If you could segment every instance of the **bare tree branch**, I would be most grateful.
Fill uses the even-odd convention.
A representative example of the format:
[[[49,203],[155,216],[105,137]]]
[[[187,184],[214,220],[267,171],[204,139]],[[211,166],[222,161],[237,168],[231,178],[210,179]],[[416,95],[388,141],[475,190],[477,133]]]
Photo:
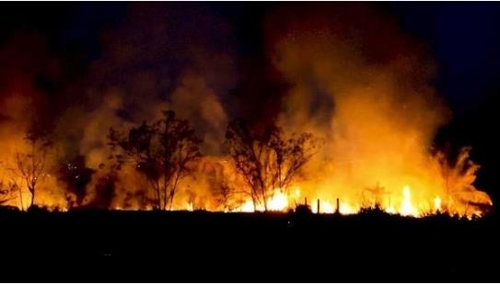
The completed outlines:
[[[118,162],[119,166],[126,163],[133,164],[140,173],[144,175],[149,182],[155,195],[155,208],[163,210],[171,209],[172,204],[180,182],[188,173],[191,164],[202,155],[199,150],[200,141],[195,135],[194,131],[186,120],[176,119],[174,111],[164,111],[161,119],[150,124],[144,122],[140,125],[129,130],[128,135],[124,135],[113,129],[110,129],[109,136],[109,145],[114,149],[119,149],[123,154],[113,155]]]
[[[250,189],[250,194],[255,206],[262,205],[267,212],[267,200],[273,194],[275,189],[287,191],[288,187],[303,167],[316,153],[322,141],[316,138],[311,133],[304,133],[299,135],[293,134],[286,138],[284,133],[278,127],[274,127],[262,135],[257,135],[251,131],[243,120],[236,120],[231,122],[228,126],[226,134],[226,141],[237,171],[244,177]]]
[[[44,171],[46,166],[48,153],[52,147],[52,143],[42,134],[34,131],[26,131],[25,140],[29,146],[29,151],[22,153],[16,153],[16,160],[17,172],[25,182],[28,190],[31,194],[31,198],[30,205],[35,205],[35,201],[37,186],[38,184],[44,176]]]

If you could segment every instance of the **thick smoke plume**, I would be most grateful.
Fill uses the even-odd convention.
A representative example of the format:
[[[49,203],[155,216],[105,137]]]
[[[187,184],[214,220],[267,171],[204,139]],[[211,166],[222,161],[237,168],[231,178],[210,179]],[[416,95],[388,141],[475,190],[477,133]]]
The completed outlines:
[[[232,33],[229,25],[218,19],[203,5],[189,4],[132,3],[128,6],[126,18],[113,28],[101,32],[101,52],[82,76],[69,82],[58,81],[61,64],[49,52],[44,38],[38,34],[16,35],[10,39],[0,52],[2,60],[2,121],[2,162],[6,180],[14,177],[7,169],[15,168],[14,158],[16,151],[23,151],[25,131],[34,124],[49,133],[56,145],[50,158],[51,167],[47,174],[58,180],[56,176],[60,168],[77,171],[85,166],[94,172],[84,191],[77,193],[84,196],[84,204],[95,204],[94,199],[105,192],[99,192],[106,183],[112,183],[114,193],[109,195],[110,202],[117,207],[123,207],[126,199],[135,199],[134,194],[146,191],[131,168],[114,173],[111,169],[113,165],[108,159],[110,152],[107,139],[109,128],[124,129],[138,123],[158,118],[165,109],[173,109],[180,118],[188,119],[204,142],[201,146],[204,154],[217,156],[222,154],[223,140],[227,118],[221,102],[235,83]],[[75,193],[67,192],[55,200],[36,202],[41,205],[59,204],[64,207],[75,202]],[[62,82],[59,91],[46,90],[38,82]],[[64,190],[66,185],[53,182],[49,186]],[[84,157],[84,163],[78,166],[74,163],[78,156]],[[81,177],[75,173],[73,179]]]
[[[294,5],[273,14],[267,21],[270,58],[292,87],[284,101],[279,123],[291,131],[309,131],[326,138],[327,143],[315,163],[310,164],[305,183],[314,196],[328,199],[339,198],[347,202],[380,202],[384,207],[398,206],[403,198],[402,189],[406,186],[410,186],[414,200],[432,200],[437,196],[448,196],[439,171],[435,165],[436,159],[431,153],[435,132],[451,118],[445,104],[430,86],[434,68],[423,48],[397,30],[389,20],[362,5],[321,5]],[[475,190],[480,201],[489,201],[488,197]]]
[[[221,100],[235,84],[231,37],[230,29],[226,24],[213,17],[210,12],[202,7],[193,5],[188,11],[184,5],[150,4],[132,4],[125,24],[103,34],[103,53],[101,58],[91,66],[91,86],[88,90],[90,98],[101,98],[97,101],[91,101],[91,110],[79,118],[83,131],[79,146],[80,154],[86,156],[86,166],[98,170],[88,187],[89,195],[87,200],[96,195],[96,184],[103,179],[101,175],[109,175],[109,162],[105,160],[110,154],[107,139],[109,128],[126,129],[137,123],[157,119],[165,109],[174,110],[178,117],[189,120],[199,137],[203,139],[202,150],[205,155],[221,155],[225,128],[227,119]],[[126,199],[135,200],[137,195],[148,191],[143,184],[139,185],[137,174],[131,168],[118,172],[116,194],[115,207],[125,207]],[[195,181],[191,181],[189,188],[198,188]],[[74,109],[67,115],[72,117]],[[205,187],[200,187],[200,195]],[[187,184],[181,188],[187,189]]]

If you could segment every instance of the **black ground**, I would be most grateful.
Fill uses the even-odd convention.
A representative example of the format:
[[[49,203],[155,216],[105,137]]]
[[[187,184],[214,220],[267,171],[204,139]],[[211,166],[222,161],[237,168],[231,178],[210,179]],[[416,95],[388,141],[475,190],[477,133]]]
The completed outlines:
[[[497,264],[500,241],[495,214],[477,221],[465,221],[440,216],[424,219],[412,219],[389,216],[375,212],[349,217],[329,215],[267,214],[233,214],[198,212],[137,212],[79,211],[63,213],[1,211],[1,274],[4,281],[69,282],[81,281],[144,282],[315,282],[376,282],[381,281],[420,282],[465,282],[500,281],[500,269]]]

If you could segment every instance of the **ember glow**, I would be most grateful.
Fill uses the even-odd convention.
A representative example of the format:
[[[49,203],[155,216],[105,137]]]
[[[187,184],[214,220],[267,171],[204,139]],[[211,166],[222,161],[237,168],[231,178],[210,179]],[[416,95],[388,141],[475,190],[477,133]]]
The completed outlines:
[[[276,8],[264,18],[265,68],[242,68],[234,51],[233,31],[225,21],[202,9],[187,13],[147,4],[131,4],[129,19],[122,26],[102,33],[102,54],[92,62],[87,75],[60,89],[60,103],[53,103],[53,96],[31,82],[43,75],[57,77],[57,63],[38,37],[14,37],[0,51],[0,59],[4,62],[1,92],[0,147],[0,205],[10,205],[25,211],[32,203],[53,210],[70,210],[74,208],[94,208],[124,210],[202,210],[223,212],[288,211],[306,203],[315,214],[355,214],[367,208],[377,208],[391,214],[420,217],[441,213],[464,216],[483,215],[492,204],[490,197],[474,185],[479,166],[469,156],[475,150],[467,146],[452,151],[434,141],[438,131],[454,117],[431,83],[436,68],[424,49],[386,19],[368,8],[342,10],[317,4],[294,9]],[[244,79],[262,76],[266,68],[272,71],[271,81],[279,77],[279,88],[255,87],[258,83]],[[246,122],[239,140],[228,125],[241,119]],[[40,54],[33,55],[21,47],[35,46]],[[27,133],[40,138],[35,145],[25,138]],[[11,58],[24,58],[29,55],[32,60],[18,62]],[[43,74],[29,74],[24,71],[35,69]],[[200,40],[190,43],[185,34]],[[31,68],[31,62],[39,64],[39,68]],[[322,141],[312,146],[307,141]],[[360,17],[350,17],[351,11]]]

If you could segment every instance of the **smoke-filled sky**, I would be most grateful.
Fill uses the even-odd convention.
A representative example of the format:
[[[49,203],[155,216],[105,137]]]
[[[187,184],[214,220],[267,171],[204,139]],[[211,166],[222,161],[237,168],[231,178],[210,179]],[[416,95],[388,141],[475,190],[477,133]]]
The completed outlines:
[[[390,2],[390,3],[370,3],[395,21],[399,28],[426,45],[438,66],[436,84],[441,94],[445,95],[453,107],[459,110],[467,109],[470,105],[479,103],[498,89],[498,75],[496,71],[500,58],[497,52],[500,42],[498,35],[500,7],[497,3],[452,3]],[[70,3],[2,3],[1,15],[0,42],[4,47],[13,42],[15,37],[22,33],[35,33],[43,43],[57,62],[63,65],[57,80],[58,85],[85,74],[93,61],[99,59],[105,51],[106,31],[114,27],[119,29],[131,20],[130,9],[134,3],[78,2]],[[179,33],[189,32],[190,23],[202,29],[209,28],[196,22],[200,20],[195,15],[205,9],[213,17],[225,22],[231,30],[231,39],[227,38],[228,42],[218,42],[222,45],[231,43],[240,61],[238,74],[252,68],[260,68],[259,64],[267,64],[262,57],[264,40],[263,35],[263,18],[274,8],[288,5],[285,3],[205,2],[207,3],[164,3],[164,7],[176,6],[180,13],[177,17]],[[162,17],[162,9],[154,10],[152,17]],[[229,36],[216,32],[203,34],[211,37],[217,34],[222,37]],[[190,34],[187,42],[196,41],[197,34]],[[154,23],[144,23],[146,29],[153,27]],[[29,50],[37,49],[37,45],[30,45]],[[212,22],[205,24],[210,26]]]
[[[174,109],[180,117],[188,119],[204,142],[201,148],[204,154],[216,156],[222,154],[225,128],[230,118],[245,117],[257,128],[275,122],[292,131],[311,131],[322,134],[329,142],[322,156],[336,155],[338,163],[350,162],[362,155],[368,161],[379,163],[407,164],[406,159],[425,163],[420,151],[430,144],[439,129],[447,123],[482,114],[484,124],[495,110],[491,102],[496,102],[500,88],[498,71],[500,39],[498,35],[500,7],[497,3],[420,3],[399,2],[371,3],[200,2],[92,2],[41,3],[0,3],[0,118],[3,147],[14,147],[22,129],[34,121],[37,128],[48,131],[59,141],[58,150],[61,157],[85,156],[85,165],[96,170],[107,153],[106,136],[110,127],[126,127],[138,122],[156,118],[162,108]],[[466,137],[464,142],[485,146],[487,134],[482,132],[482,143]],[[372,156],[389,148],[394,159],[387,159],[388,154]],[[481,127],[467,127],[467,136]],[[422,174],[412,169],[400,174]],[[361,183],[370,182],[364,178],[352,177]],[[373,172],[380,177],[387,172]]]

